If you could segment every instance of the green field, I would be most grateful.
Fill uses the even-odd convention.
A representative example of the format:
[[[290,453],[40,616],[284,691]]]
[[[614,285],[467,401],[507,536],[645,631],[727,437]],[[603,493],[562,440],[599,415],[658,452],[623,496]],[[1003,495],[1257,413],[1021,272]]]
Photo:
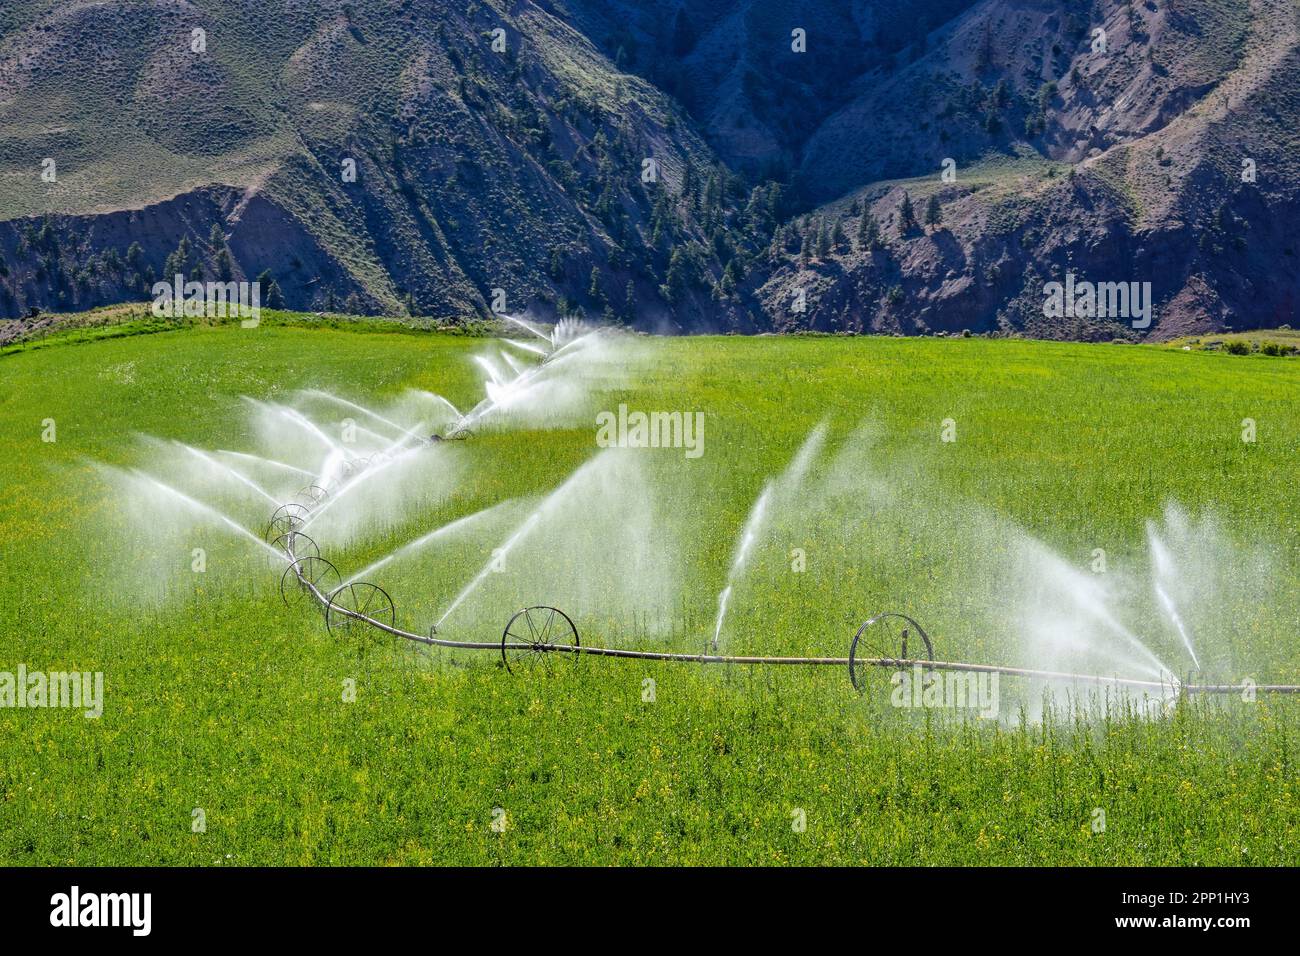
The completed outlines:
[[[317,610],[282,605],[278,567],[249,542],[123,480],[121,469],[156,470],[185,456],[142,435],[210,449],[257,450],[246,397],[289,404],[313,387],[380,409],[401,408],[410,388],[440,393],[464,410],[484,394],[477,356],[495,344],[464,336],[262,326],[205,328],[59,344],[0,357],[0,669],[103,671],[104,716],[91,720],[70,709],[0,709],[0,864],[1297,864],[1300,860],[1300,700],[1276,697],[1175,700],[1145,717],[1135,702],[1059,696],[1040,715],[1043,687],[1003,680],[1002,719],[891,707],[885,673],[859,696],[842,668],[748,668],[591,659],[545,671],[508,675],[492,653],[435,652],[329,635]],[[751,505],[821,422],[826,441],[801,483],[779,482],[722,630],[724,652],[843,655],[857,626],[878,610],[904,610],[924,622],[942,659],[1031,666],[1045,659],[1033,636],[1052,610],[1077,615],[1050,582],[1098,581],[1127,627],[1180,674],[1192,666],[1146,585],[1147,522],[1186,546],[1186,619],[1205,673],[1227,681],[1300,682],[1300,483],[1300,363],[1290,358],[1162,348],[984,339],[628,337],[551,419],[480,429],[472,439],[435,447],[406,479],[355,495],[358,522],[321,548],[346,576],[432,528],[506,500],[471,530],[374,574],[395,598],[399,623],[424,632],[529,511],[595,455],[594,479],[563,499],[441,630],[448,638],[493,640],[517,606],[557,603],[574,615],[586,644],[699,652],[713,633],[718,596]],[[704,413],[705,451],[597,449],[593,415],[618,406]],[[273,506],[225,486],[219,506],[259,535]],[[315,420],[338,424],[341,410],[313,405]],[[192,571],[193,548],[205,549],[206,571]]]

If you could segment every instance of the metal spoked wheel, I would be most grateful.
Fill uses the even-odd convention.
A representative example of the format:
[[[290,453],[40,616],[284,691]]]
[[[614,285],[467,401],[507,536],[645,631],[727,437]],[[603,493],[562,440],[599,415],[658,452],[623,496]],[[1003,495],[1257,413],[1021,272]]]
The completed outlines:
[[[579,655],[575,652],[556,651],[557,647],[580,647],[580,641],[576,626],[562,610],[548,606],[533,606],[518,611],[507,624],[502,637],[502,660],[507,670],[513,673],[519,668],[540,667],[550,670],[553,666],[552,660],[558,655],[572,658],[575,663]]]
[[[282,505],[273,513],[265,536],[267,540],[272,540],[284,534],[297,531],[305,524],[311,512],[310,508],[298,502],[291,502]]]
[[[289,531],[281,534],[272,541],[272,546],[282,551],[292,559],[310,556],[319,558],[320,554],[319,547],[313,539],[299,531]]]
[[[283,572],[280,583],[280,592],[285,605],[292,607],[302,605],[315,600],[316,596],[312,590],[321,595],[329,595],[341,586],[341,578],[335,566],[324,558],[309,555],[297,558]]]
[[[341,586],[331,594],[325,612],[327,629],[333,634],[342,637],[365,634],[369,634],[377,639],[384,633],[372,627],[369,621],[375,621],[395,628],[395,608],[390,596],[380,587],[364,582],[354,582]],[[370,620],[362,620],[353,615],[359,615]]]
[[[315,484],[310,484],[298,492],[298,501],[308,508],[313,509],[321,504],[328,496],[327,490],[319,485]]]
[[[864,689],[868,672],[882,666],[878,661],[919,660],[934,661],[932,642],[920,624],[909,616],[894,612],[884,612],[866,621],[854,635],[849,652],[849,675],[855,689],[859,691]]]

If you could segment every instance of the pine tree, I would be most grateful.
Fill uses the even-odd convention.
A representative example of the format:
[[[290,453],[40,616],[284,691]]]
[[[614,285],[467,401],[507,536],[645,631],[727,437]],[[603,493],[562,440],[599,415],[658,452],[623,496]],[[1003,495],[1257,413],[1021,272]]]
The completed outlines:
[[[684,164],[684,168],[681,189],[681,198],[686,201],[690,201],[695,191],[695,186],[693,169],[688,159]]]
[[[215,263],[218,278],[223,283],[232,281],[234,272],[233,269],[233,263],[228,249],[223,245],[216,254]]]
[[[880,236],[879,226],[869,208],[864,208],[859,223],[857,235],[857,245],[860,250],[872,250],[878,245]]]
[[[271,275],[270,270],[268,269],[260,273],[255,280],[260,287],[262,300],[267,308],[276,309],[282,309],[284,305],[282,293],[278,284]]]
[[[630,324],[634,323],[636,316],[636,291],[634,282],[629,280],[626,286],[623,318],[626,323]]]
[[[912,231],[917,227],[917,223],[913,206],[910,196],[905,190],[899,212],[899,232],[900,236],[905,235]]]
[[[190,252],[190,244],[187,236],[182,236],[177,248],[165,261],[163,273],[168,282],[173,281],[176,275],[184,275],[187,269]]]
[[[734,260],[728,262],[724,270],[719,284],[721,291],[725,297],[730,297],[735,294],[736,286],[736,276],[734,264]]]
[[[937,194],[932,194],[928,201],[925,214],[925,223],[929,226],[939,226],[942,222],[942,214],[941,205],[939,200]]]
[[[666,301],[671,304],[675,304],[685,297],[689,281],[690,263],[682,246],[676,246],[671,254],[665,283],[660,286],[660,291]]]

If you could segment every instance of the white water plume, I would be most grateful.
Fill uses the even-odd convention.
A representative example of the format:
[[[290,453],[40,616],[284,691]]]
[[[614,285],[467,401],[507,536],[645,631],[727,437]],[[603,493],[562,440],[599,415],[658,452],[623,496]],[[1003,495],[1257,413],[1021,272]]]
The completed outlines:
[[[1078,568],[1035,539],[1023,534],[1017,543],[1015,580],[1027,582],[1020,599],[1019,621],[1028,651],[1036,667],[1078,673],[1141,678],[1165,682],[1172,688],[1177,684],[1176,672],[1120,621],[1117,610],[1123,606],[1122,580]]]
[[[200,515],[232,531],[238,526],[247,541],[250,527],[262,530],[281,504],[310,504],[312,513],[303,524],[320,546],[335,549],[360,537],[402,529],[412,517],[441,504],[457,491],[466,456],[461,449],[416,440],[424,423],[388,409],[367,409],[371,414],[357,416],[384,429],[385,435],[360,426],[340,431],[340,439],[349,434],[352,440],[335,442],[328,434],[333,426],[299,409],[249,398],[244,400],[259,446],[249,450],[208,450],[174,440],[162,441],[143,436],[148,455],[143,470],[157,486],[136,477],[125,484],[128,501],[140,500],[141,507],[128,509],[142,531],[152,531],[147,502],[165,487],[169,501],[186,503],[191,516]],[[342,399],[329,403],[349,411],[365,406]],[[326,393],[303,393],[303,400],[321,402]],[[175,520],[175,530],[184,530],[185,522]]]
[[[304,395],[322,400],[363,414],[372,420],[380,423],[395,431],[400,435],[410,438],[423,438],[414,429],[400,424],[372,409],[324,390],[316,389],[308,389],[303,391]],[[391,440],[392,436],[386,436],[383,440]]]
[[[278,506],[281,502],[277,498],[244,474],[218,460],[212,456],[192,446],[177,442],[177,446],[206,464],[220,474],[228,476],[262,497],[274,506]]]
[[[346,543],[368,528],[381,528],[394,525],[453,490],[459,474],[454,453],[441,447],[420,445],[376,454],[368,465],[350,477],[331,486],[328,495],[304,522],[301,530],[308,532],[319,542]]]
[[[549,354],[547,349],[522,340],[510,339],[503,339],[504,342],[512,346],[536,355],[545,356]]]
[[[729,572],[726,585],[720,593],[714,633],[711,643],[713,651],[717,651],[722,627],[726,616],[735,579],[743,572],[748,562],[750,552],[766,517],[767,506],[772,490],[772,484],[770,480],[764,487],[754,504],[743,528]]]
[[[578,319],[566,318],[559,321],[554,327],[550,336],[552,350],[557,353],[561,351],[570,344],[586,337],[597,330],[597,327]]]
[[[642,450],[609,448],[596,453],[542,499],[504,535],[481,545],[493,549],[489,560],[456,595],[437,620],[437,627],[450,622],[459,633],[500,632],[502,610],[537,605],[558,606],[596,633],[608,633],[626,640],[632,635],[655,636],[670,628],[680,592],[682,558],[674,510],[648,478],[649,458]]]
[[[508,499],[452,521],[422,535],[417,538],[402,545],[368,565],[344,581],[344,585],[368,578],[376,571],[396,561],[418,554],[433,542],[468,530],[483,520],[514,504],[514,499]]]
[[[409,390],[406,394],[417,401],[429,403],[440,411],[450,413],[450,419],[444,419],[443,423],[449,420],[460,420],[464,414],[450,401],[442,395],[424,390]]]
[[[260,401],[247,396],[241,396],[242,400],[269,416],[282,419],[298,428],[322,444],[328,451],[341,452],[345,451],[340,444],[332,439],[318,426],[307,418],[298,410],[274,403]]]
[[[735,582],[744,571],[749,562],[754,545],[764,528],[770,499],[777,488],[790,492],[799,491],[813,460],[824,444],[827,428],[823,422],[812,429],[780,477],[767,482],[756,500],[745,523],[734,554],[726,583],[718,598],[718,607],[711,647],[716,653]]]
[[[303,477],[311,479],[316,477],[316,473],[300,467],[276,460],[242,452],[220,449],[215,454],[226,456],[235,457],[253,464],[272,467],[282,471],[291,472]]]
[[[508,352],[502,351],[501,356],[502,360],[509,366],[515,375],[520,375],[527,371],[528,367],[523,364]]]
[[[488,574],[494,572],[498,566],[521,540],[535,527],[540,518],[540,513],[534,512],[522,523],[500,547],[494,550],[492,559],[470,580],[435,623],[434,628],[441,627],[448,616],[476,591]]]
[[[626,385],[641,355],[629,337],[607,330],[595,330],[563,323],[558,327],[565,339],[539,363],[526,364],[501,351],[475,355],[472,360],[484,373],[484,398],[460,418],[458,425],[463,428],[494,427],[563,427],[578,423],[592,410],[592,397],[599,390],[612,390]]]
[[[246,541],[271,554],[278,560],[284,560],[283,554],[236,521],[213,506],[192,497],[164,482],[144,472],[133,469],[128,473],[136,480],[142,482],[155,491],[159,491],[198,513],[215,521]]]
[[[544,332],[539,328],[526,321],[519,317],[511,315],[501,315],[502,318],[528,331],[540,339],[549,343],[551,342],[551,336]]]
[[[545,514],[554,508],[580,484],[582,478],[600,461],[605,458],[606,454],[598,454],[579,467],[558,487],[546,497],[532,514],[494,551],[491,559],[471,580],[454,599],[435,624],[435,628],[441,626],[448,616],[460,606],[469,596],[475,592],[489,574],[503,566],[506,557],[533,529]]]

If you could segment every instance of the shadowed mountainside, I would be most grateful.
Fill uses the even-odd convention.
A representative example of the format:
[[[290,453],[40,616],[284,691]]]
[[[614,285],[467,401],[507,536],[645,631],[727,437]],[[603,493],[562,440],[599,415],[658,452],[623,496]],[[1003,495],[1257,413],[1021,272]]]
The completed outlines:
[[[1289,223],[1300,213],[1294,162],[1300,90],[1295,0],[926,0],[646,0],[555,0],[454,4],[438,0],[249,4],[232,0],[110,0],[94,4],[20,0],[0,10],[0,317],[146,298],[153,283],[178,271],[196,279],[264,279],[290,307],[453,317],[485,313],[494,302],[546,318],[577,313],[657,330],[996,331],[1065,338],[1137,337],[1289,323],[1297,317],[1300,277]],[[1153,322],[1043,315],[1045,282],[1151,282]]]

